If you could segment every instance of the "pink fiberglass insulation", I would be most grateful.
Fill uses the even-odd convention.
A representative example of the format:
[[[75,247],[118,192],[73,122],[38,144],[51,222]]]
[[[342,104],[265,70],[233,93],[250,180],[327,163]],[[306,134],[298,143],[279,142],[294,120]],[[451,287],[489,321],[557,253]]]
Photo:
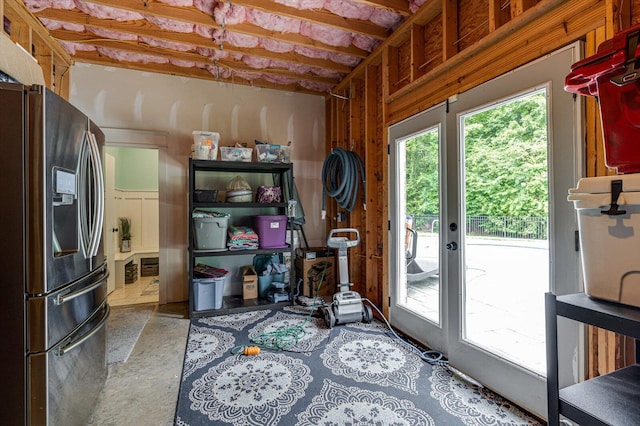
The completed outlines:
[[[252,68],[258,69],[262,69],[267,68],[271,66],[271,60],[266,58],[262,58],[258,57],[246,55],[242,57],[242,61],[247,65]]]
[[[254,48],[258,46],[259,42],[259,38],[254,36],[237,33],[221,30],[215,30],[213,37],[214,42],[223,46],[227,43],[237,47]]]
[[[303,80],[299,82],[300,86],[310,90],[324,92],[328,92],[332,89],[332,85],[325,84],[323,83],[305,80]]]
[[[71,31],[84,32],[85,28],[83,25],[63,22],[44,18],[39,19],[45,27],[49,30],[54,30],[63,28],[63,29]]]
[[[370,6],[345,0],[325,0],[324,7],[335,14],[347,18],[352,19],[369,20],[374,8]]]
[[[212,16],[214,12],[214,10],[218,2],[210,0],[193,0],[193,4],[196,8],[205,13],[208,15]]]
[[[299,20],[281,16],[257,10],[247,9],[246,16],[247,21],[257,26],[273,31],[284,33],[300,33],[301,21]]]
[[[326,51],[319,50],[304,46],[294,46],[294,52],[311,58],[322,59],[329,59],[330,53]]]
[[[96,51],[96,47],[90,44],[61,41],[59,42],[65,50],[71,55],[75,55],[77,51]]]
[[[352,37],[352,33],[347,32],[339,29],[334,29],[329,27],[308,22],[303,22],[300,27],[300,34],[304,35],[313,39],[332,46],[338,46],[347,47],[351,45]]]
[[[259,78],[260,74],[243,71],[233,71],[232,73],[233,77],[237,77],[245,80],[250,82],[255,79]]]
[[[409,0],[409,7],[411,12],[414,13],[427,1],[425,0]]]
[[[336,63],[348,66],[349,67],[354,67],[360,63],[361,59],[357,57],[349,55],[334,53],[329,56],[329,59]]]
[[[195,62],[175,59],[169,59],[169,63],[173,65],[185,68],[190,68],[195,67],[197,66]]]
[[[371,37],[359,34],[354,34],[353,39],[353,45],[359,48],[368,52],[372,51],[379,45],[381,41]]]
[[[272,52],[281,53],[289,52],[294,49],[294,45],[284,42],[277,41],[272,39],[260,38],[260,44],[263,48]]]
[[[183,33],[192,33],[194,30],[194,24],[186,22],[155,16],[148,15],[144,18],[148,21],[165,30],[178,32]]]
[[[143,16],[139,13],[116,8],[108,6],[104,6],[87,2],[76,0],[75,2],[76,6],[80,11],[100,19],[112,19],[120,21],[137,20],[143,19]]]
[[[130,62],[155,63],[164,64],[168,63],[168,59],[151,55],[140,54],[136,53],[122,51],[120,50],[101,47],[97,47],[98,52],[103,55],[116,60]]]
[[[91,26],[87,26],[87,30],[92,32],[98,36],[102,38],[107,38],[117,40],[133,41],[137,41],[139,37],[134,34],[127,33],[96,27]]]
[[[293,84],[297,83],[297,80],[290,77],[283,76],[279,75],[267,74],[262,74],[262,78],[267,81],[278,84],[285,84],[283,85]]]
[[[213,38],[214,28],[201,25],[195,25],[195,33],[203,37],[208,39],[212,39]]]
[[[74,0],[25,0],[24,2],[26,6],[32,13],[36,13],[49,8],[61,9],[70,10],[75,9],[76,5]]]
[[[239,24],[245,22],[246,18],[246,8],[225,2],[223,3],[219,3],[219,6],[214,10],[213,15],[215,20],[218,25],[234,25]]]
[[[379,26],[389,29],[394,29],[402,23],[404,18],[400,15],[383,9],[375,9],[372,13],[370,19],[373,23]]]
[[[326,68],[311,67],[311,71],[312,73],[321,77],[330,78],[340,80],[346,75],[344,74],[334,70],[324,69]]]
[[[187,44],[163,40],[140,36],[139,40],[146,43],[151,46],[156,47],[160,47],[173,50],[182,52],[186,52],[195,50],[195,46]]]
[[[216,78],[221,78],[228,79],[232,77],[232,72],[228,68],[214,65],[210,65],[205,68]]]

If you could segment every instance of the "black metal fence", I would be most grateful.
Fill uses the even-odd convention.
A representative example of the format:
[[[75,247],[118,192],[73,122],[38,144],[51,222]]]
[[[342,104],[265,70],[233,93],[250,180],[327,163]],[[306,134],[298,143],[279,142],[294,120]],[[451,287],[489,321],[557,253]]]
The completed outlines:
[[[466,229],[467,235],[489,237],[509,238],[518,239],[547,239],[548,233],[548,219],[545,217],[509,217],[479,216],[470,216],[466,218]],[[411,226],[418,231],[429,232],[439,232],[440,228],[439,219],[437,215],[414,215],[410,218],[412,222]]]

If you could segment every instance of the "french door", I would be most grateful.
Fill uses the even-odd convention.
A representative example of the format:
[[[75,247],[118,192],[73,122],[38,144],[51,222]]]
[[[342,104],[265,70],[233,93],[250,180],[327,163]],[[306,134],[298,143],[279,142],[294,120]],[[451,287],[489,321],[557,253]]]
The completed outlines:
[[[451,365],[539,416],[546,417],[546,382],[544,295],[548,290],[561,294],[579,291],[579,259],[574,247],[575,213],[566,196],[579,177],[580,149],[579,103],[563,90],[564,77],[572,64],[580,58],[579,45],[575,45],[459,95],[456,101],[438,106],[389,128],[389,140],[392,145],[390,174],[394,187],[391,201],[391,293],[390,315],[392,324],[432,348],[444,352]],[[573,360],[581,358],[581,340],[578,325],[563,322],[559,340],[563,345],[560,363],[575,373],[560,378],[563,385],[575,382],[581,375]]]

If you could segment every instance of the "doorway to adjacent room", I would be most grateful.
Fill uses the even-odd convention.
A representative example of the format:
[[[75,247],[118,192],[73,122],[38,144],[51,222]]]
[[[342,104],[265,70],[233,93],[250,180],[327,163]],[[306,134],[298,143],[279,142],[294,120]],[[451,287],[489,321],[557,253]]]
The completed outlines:
[[[110,306],[119,306],[159,302],[160,287],[159,248],[159,199],[158,176],[158,149],[121,146],[106,146],[104,151],[105,161],[105,249],[111,275],[108,287],[109,291],[108,299]],[[130,229],[128,241],[124,240],[126,226]]]

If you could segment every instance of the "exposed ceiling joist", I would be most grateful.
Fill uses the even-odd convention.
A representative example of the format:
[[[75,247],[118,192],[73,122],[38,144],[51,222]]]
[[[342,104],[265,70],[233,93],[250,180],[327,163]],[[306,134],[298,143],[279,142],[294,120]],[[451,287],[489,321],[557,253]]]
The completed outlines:
[[[181,0],[70,0],[47,2],[40,0],[23,0],[25,4],[71,55],[74,60],[114,66],[121,63],[123,68],[160,70],[164,73],[211,78],[218,80],[270,87],[306,92],[327,93],[389,37],[392,28],[396,28],[423,0],[305,0],[303,4],[290,0],[185,1]]]
[[[226,26],[227,30],[241,34],[264,38],[334,53],[349,55],[365,59],[369,53],[352,45],[348,47],[332,46],[312,39],[303,35],[294,33],[279,33],[263,29],[251,24],[244,23]],[[132,33],[136,33],[140,26],[144,27],[149,25],[147,21],[124,21],[108,20],[96,18],[77,10],[67,10],[50,8],[36,13],[38,17],[82,25],[87,25],[107,29]],[[192,23],[215,29],[223,29],[209,16],[198,11],[199,14],[190,15],[195,19]],[[157,32],[166,32],[156,27],[154,31],[157,37],[162,38]],[[149,12],[149,15],[172,19],[165,15],[155,15]],[[147,34],[146,36],[153,37]]]
[[[287,70],[280,69],[258,70],[250,67],[240,61],[229,59],[219,59],[214,62],[212,60],[197,53],[189,52],[177,52],[173,50],[158,47],[150,46],[144,43],[133,41],[124,41],[104,39],[97,39],[95,35],[83,34],[65,30],[52,30],[51,35],[58,40],[77,43],[89,43],[94,46],[134,53],[145,55],[150,55],[171,60],[175,60],[187,62],[193,62],[196,66],[201,67],[209,66],[210,67],[220,66],[226,68],[240,70],[246,72],[255,73],[260,72],[277,76],[306,80],[326,84],[334,85],[338,83],[337,79],[327,78],[313,75],[309,73],[301,75]],[[97,57],[93,58],[93,62],[100,62],[102,57],[98,55]],[[104,61],[111,64],[111,61],[105,58]]]

